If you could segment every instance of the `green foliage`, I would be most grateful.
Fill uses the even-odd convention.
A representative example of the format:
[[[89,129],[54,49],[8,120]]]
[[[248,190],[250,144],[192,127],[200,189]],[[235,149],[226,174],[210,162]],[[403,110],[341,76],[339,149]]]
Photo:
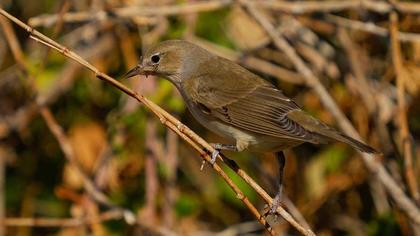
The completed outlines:
[[[184,34],[187,27],[187,26],[184,21],[178,18],[172,17],[171,17],[167,20],[169,20],[169,24],[170,26],[168,32],[163,36],[162,40],[177,39],[182,38],[183,34]]]
[[[156,89],[150,97],[151,100],[156,103],[159,104],[172,111],[179,113],[183,112],[185,110],[185,106],[183,101],[181,97],[177,96],[179,97],[174,96],[174,86],[168,81],[164,79],[158,79],[157,81],[158,85]]]
[[[199,36],[209,40],[223,46],[225,46],[230,48],[234,48],[234,44],[229,40],[225,33],[223,29],[223,23],[226,17],[229,12],[227,8],[223,10],[219,10],[212,12],[206,12],[200,13],[197,22],[196,28],[196,32],[197,36]]]
[[[118,117],[120,120],[130,132],[131,133],[141,140],[143,140],[145,135],[144,132],[145,128],[146,116],[147,111],[144,111],[146,110],[140,108],[133,112],[122,115],[124,116]]]
[[[346,159],[347,154],[346,149],[342,148],[343,145],[330,145],[330,146],[320,153],[320,158],[322,158],[324,163],[325,163],[325,167],[326,173],[330,173],[334,172],[339,171],[343,163]]]
[[[314,157],[312,157],[310,161],[307,165],[306,174],[306,185],[309,186],[305,189],[307,192],[308,196],[319,196],[326,190],[326,185],[325,178],[330,174],[337,172],[341,170],[342,165],[346,158],[346,151],[341,146],[337,145],[331,145],[323,149],[319,154]]]
[[[26,64],[28,69],[29,74],[35,78],[34,80],[35,84],[35,85],[39,91],[40,94],[49,90],[56,80],[63,65],[63,58],[61,58],[61,61],[56,60],[48,61],[48,65],[42,65],[42,62],[35,59],[30,60],[26,60]]]
[[[175,210],[178,216],[181,217],[190,215],[195,212],[200,204],[197,198],[184,193],[179,196],[175,204]]]
[[[69,204],[56,197],[53,193],[47,192],[42,192],[36,197],[38,198],[34,204],[36,213],[44,216],[51,217],[68,217],[69,213],[68,210]]]
[[[375,236],[391,236],[402,235],[402,233],[399,226],[394,217],[392,214],[383,214],[377,218],[373,221],[369,222],[368,227],[368,235]]]
[[[238,199],[236,195],[233,191],[222,179],[223,178],[217,178],[216,183],[220,193],[220,196],[230,204],[234,205],[239,208],[243,208],[245,207],[242,202]],[[229,168],[225,167],[223,169],[228,175],[232,180],[247,197],[251,202],[255,202],[257,198],[257,195],[253,189],[241,178],[233,171]]]

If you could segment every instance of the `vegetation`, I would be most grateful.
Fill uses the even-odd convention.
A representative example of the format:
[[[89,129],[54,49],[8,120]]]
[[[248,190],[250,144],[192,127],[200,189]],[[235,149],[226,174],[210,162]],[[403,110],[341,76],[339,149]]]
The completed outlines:
[[[364,156],[342,143],[319,145],[304,144],[286,152],[284,209],[302,226],[320,235],[418,235],[420,231],[419,158],[420,129],[419,90],[420,86],[419,27],[420,2],[391,3],[375,0],[363,7],[356,1],[317,1],[259,1],[200,1],[28,1],[2,1],[2,9],[73,51],[100,71],[113,77],[161,107],[209,142],[220,142],[224,140],[200,126],[187,111],[181,98],[173,86],[165,80],[157,77],[120,79],[125,72],[136,65],[143,51],[154,43],[168,39],[183,38],[200,45],[217,54],[235,61],[275,84],[311,114],[354,137],[352,127],[347,125],[346,116],[362,139],[382,152],[383,156]],[[27,32],[4,16],[0,18],[0,235],[209,235],[220,233],[227,235],[269,234],[232,189],[208,163],[200,172],[201,156],[192,145],[162,124],[149,108],[117,89],[105,79],[70,59],[67,50],[57,51],[30,38]],[[226,156],[233,160],[272,196],[276,191],[277,163],[272,154],[225,152]],[[222,169],[262,215],[266,203],[255,190],[230,168],[219,160]],[[270,216],[268,222],[276,234],[299,234],[295,227],[281,217],[276,220]]]

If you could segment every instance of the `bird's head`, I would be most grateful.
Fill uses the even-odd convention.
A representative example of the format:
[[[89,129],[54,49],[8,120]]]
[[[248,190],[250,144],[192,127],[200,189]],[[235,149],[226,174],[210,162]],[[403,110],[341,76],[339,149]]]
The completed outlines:
[[[126,73],[124,77],[127,78],[137,75],[158,75],[166,78],[175,84],[181,83],[183,79],[188,78],[191,73],[209,53],[203,49],[189,42],[182,40],[169,40],[160,43],[148,49],[140,59],[140,61],[138,65]]]

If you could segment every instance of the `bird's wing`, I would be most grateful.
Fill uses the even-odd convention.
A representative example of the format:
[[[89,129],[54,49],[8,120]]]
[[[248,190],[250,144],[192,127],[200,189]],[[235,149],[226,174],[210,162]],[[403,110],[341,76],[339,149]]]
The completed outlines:
[[[273,86],[267,82],[247,71],[236,71],[234,69],[226,73],[221,73],[205,74],[195,78],[194,83],[195,89],[192,98],[206,113],[210,113],[213,117],[225,123],[243,130],[270,136],[293,139],[316,143],[318,142],[313,133],[307,130],[302,126],[288,117],[287,114],[291,111],[300,109],[298,105]],[[243,76],[240,78],[234,78],[239,75]],[[219,68],[219,71],[223,72],[223,68]],[[207,81],[212,79],[212,84]],[[223,75],[224,78],[218,77]]]

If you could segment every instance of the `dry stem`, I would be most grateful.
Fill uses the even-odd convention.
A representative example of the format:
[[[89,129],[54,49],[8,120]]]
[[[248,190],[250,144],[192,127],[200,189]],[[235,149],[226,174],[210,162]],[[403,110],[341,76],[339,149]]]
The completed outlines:
[[[284,1],[264,1],[252,0],[251,4],[257,3],[261,7],[285,12],[293,14],[299,14],[315,12],[331,12],[347,10],[359,10],[364,9],[375,12],[383,14],[388,13],[394,10],[400,11],[400,12],[417,14],[420,13],[420,5],[416,3],[408,2],[394,2],[390,3],[386,1],[361,0],[347,1],[338,0],[318,1],[298,1],[294,2]]]
[[[358,30],[367,32],[384,37],[389,37],[390,33],[388,29],[381,27],[377,25],[372,22],[363,22],[355,20],[351,20],[346,18],[333,15],[326,15],[326,20],[336,25],[348,28],[355,30]],[[407,32],[401,32],[397,31],[398,37],[400,41],[405,42],[411,41],[414,42],[419,42],[420,40],[420,34]]]
[[[402,154],[404,158],[405,175],[409,190],[414,199],[419,203],[420,197],[418,188],[418,184],[416,179],[413,167],[413,152],[410,134],[407,119],[407,107],[405,99],[405,83],[406,77],[404,71],[398,33],[398,18],[397,13],[393,12],[390,15],[390,24],[391,40],[392,58],[393,64],[396,75],[396,80],[398,95],[398,122],[400,126],[399,128],[402,151]]]
[[[27,226],[34,227],[75,227],[85,225],[89,225],[99,223],[105,221],[124,218],[123,212],[116,210],[110,210],[100,214],[99,218],[95,217],[94,219],[92,218],[9,218],[3,219],[0,223],[10,227],[12,226],[17,227]]]
[[[194,13],[194,12],[211,11],[224,7],[230,4],[233,0],[212,0],[214,1],[196,2],[180,5],[148,7],[146,6],[130,6],[122,8],[118,8],[112,11],[112,14],[121,18],[127,18],[136,17],[138,23],[140,17],[146,17],[140,20],[146,24],[156,23],[157,21],[144,16],[159,16]],[[89,11],[85,12],[71,12],[60,15],[60,14],[43,15],[29,19],[29,25],[35,27],[43,25],[48,26],[53,24],[61,19],[64,23],[76,22],[80,22],[92,20],[102,20],[111,16],[105,11],[97,11],[94,13]]]

